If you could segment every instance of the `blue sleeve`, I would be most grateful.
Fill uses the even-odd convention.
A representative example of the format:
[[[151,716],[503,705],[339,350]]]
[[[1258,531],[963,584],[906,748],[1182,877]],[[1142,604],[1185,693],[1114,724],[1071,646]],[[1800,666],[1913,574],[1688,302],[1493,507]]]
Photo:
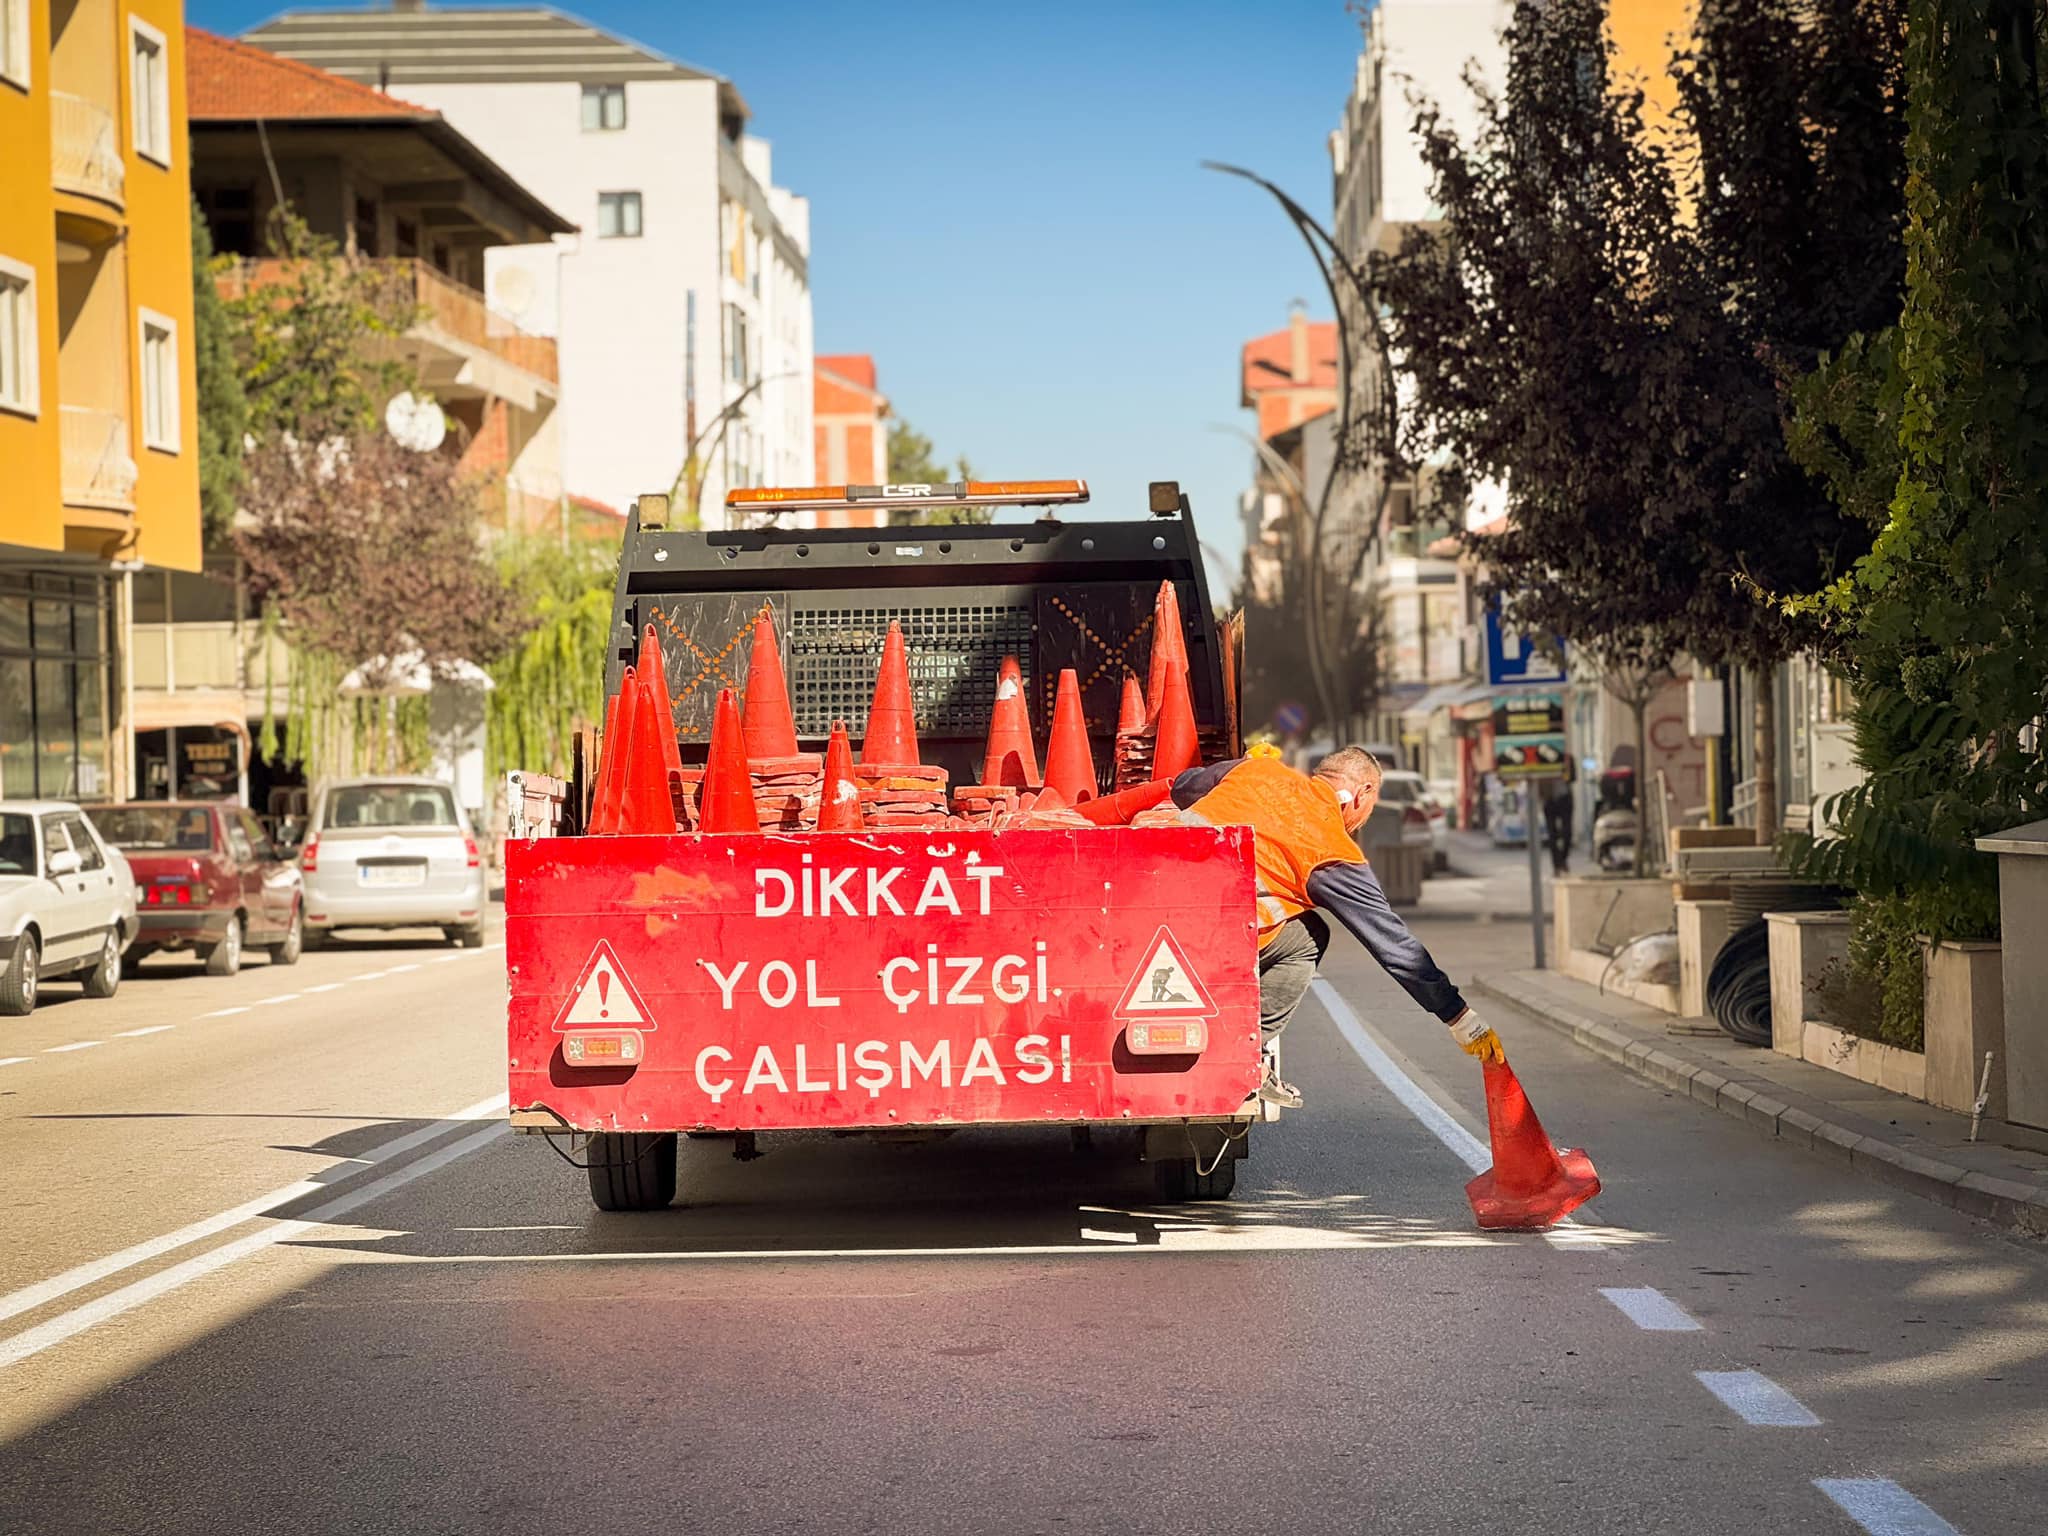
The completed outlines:
[[[1216,788],[1226,774],[1245,760],[1241,758],[1184,771],[1174,779],[1171,791],[1172,800],[1178,808],[1186,809]]]
[[[1467,1007],[1461,995],[1388,902],[1369,864],[1327,863],[1312,872],[1305,888],[1317,909],[1333,915],[1422,1008],[1449,1024]]]

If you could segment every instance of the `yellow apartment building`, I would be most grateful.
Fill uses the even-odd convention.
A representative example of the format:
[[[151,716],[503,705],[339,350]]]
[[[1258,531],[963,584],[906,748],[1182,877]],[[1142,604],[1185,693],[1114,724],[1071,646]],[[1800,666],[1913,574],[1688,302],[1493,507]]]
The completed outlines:
[[[0,795],[107,799],[130,791],[124,638],[128,574],[143,567],[197,571],[202,560],[192,318],[191,205],[182,0],[0,0]]]

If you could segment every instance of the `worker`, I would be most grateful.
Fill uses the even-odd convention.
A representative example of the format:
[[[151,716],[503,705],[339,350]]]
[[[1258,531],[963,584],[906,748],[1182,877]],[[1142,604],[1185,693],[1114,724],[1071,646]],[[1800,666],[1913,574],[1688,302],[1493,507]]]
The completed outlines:
[[[1477,1015],[1391,907],[1353,837],[1377,804],[1383,767],[1372,754],[1357,746],[1326,755],[1307,776],[1285,765],[1271,749],[1257,750],[1249,757],[1188,770],[1173,780],[1172,799],[1191,822],[1252,827],[1258,896],[1260,1012],[1267,1067],[1259,1098],[1288,1108],[1301,1105],[1300,1092],[1278,1076],[1275,1042],[1314,979],[1331,934],[1323,913],[1333,914],[1417,1003],[1444,1022],[1463,1051],[1485,1062],[1505,1059],[1497,1034]]]

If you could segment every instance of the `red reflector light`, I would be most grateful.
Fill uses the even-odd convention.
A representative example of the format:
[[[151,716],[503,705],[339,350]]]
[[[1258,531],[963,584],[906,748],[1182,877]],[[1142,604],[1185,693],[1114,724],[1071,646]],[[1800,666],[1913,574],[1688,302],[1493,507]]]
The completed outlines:
[[[480,854],[478,846],[474,838],[466,834],[464,840],[467,859],[467,866],[473,868],[478,867],[480,863]]]
[[[1198,1053],[1205,1049],[1207,1041],[1206,1021],[1199,1019],[1162,1021],[1135,1021],[1129,1024],[1126,1031],[1127,1042],[1133,1054],[1185,1055]]]
[[[317,853],[318,839],[316,834],[308,837],[302,848],[299,862],[303,871],[307,873],[315,872],[317,868]]]
[[[562,1043],[563,1061],[572,1066],[637,1065],[643,1058],[644,1042],[640,1032],[632,1030],[574,1030],[565,1034]]]
[[[1402,818],[1405,824],[1414,825],[1426,825],[1428,820],[1427,815],[1417,807],[1411,805],[1404,808]]]

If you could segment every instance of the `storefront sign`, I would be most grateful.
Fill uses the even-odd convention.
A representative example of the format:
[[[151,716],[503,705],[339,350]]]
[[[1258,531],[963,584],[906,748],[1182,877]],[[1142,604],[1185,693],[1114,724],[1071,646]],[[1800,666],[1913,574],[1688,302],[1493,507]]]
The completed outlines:
[[[1494,772],[1504,780],[1560,775],[1565,771],[1567,760],[1564,699],[1560,693],[1533,692],[1499,696],[1494,701],[1493,729],[1494,745]]]

